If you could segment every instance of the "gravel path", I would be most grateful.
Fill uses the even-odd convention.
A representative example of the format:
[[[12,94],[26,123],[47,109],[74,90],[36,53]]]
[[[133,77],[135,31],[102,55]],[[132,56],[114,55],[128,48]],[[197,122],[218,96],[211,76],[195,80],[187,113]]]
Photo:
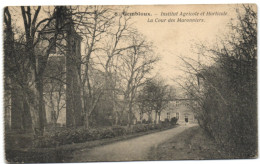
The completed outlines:
[[[163,131],[150,134],[127,140],[123,141],[116,142],[111,144],[95,147],[91,149],[84,149],[75,153],[71,162],[76,162],[99,161],[129,161],[150,160],[147,158],[149,151],[149,150],[166,141],[170,139],[176,135],[193,126],[195,125],[182,125],[184,126],[179,126],[175,128]]]

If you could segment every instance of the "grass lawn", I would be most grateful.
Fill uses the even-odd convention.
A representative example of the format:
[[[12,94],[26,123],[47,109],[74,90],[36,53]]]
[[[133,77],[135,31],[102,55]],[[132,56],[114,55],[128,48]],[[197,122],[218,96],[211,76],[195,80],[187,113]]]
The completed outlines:
[[[228,153],[224,152],[220,147],[219,148],[212,138],[209,137],[205,132],[205,131],[198,126],[195,126],[190,128],[178,135],[174,137],[170,140],[157,146],[157,147],[152,148],[149,155],[149,159],[154,160],[184,160],[197,159],[195,160],[204,159],[226,159],[231,158],[226,155],[230,153]]]

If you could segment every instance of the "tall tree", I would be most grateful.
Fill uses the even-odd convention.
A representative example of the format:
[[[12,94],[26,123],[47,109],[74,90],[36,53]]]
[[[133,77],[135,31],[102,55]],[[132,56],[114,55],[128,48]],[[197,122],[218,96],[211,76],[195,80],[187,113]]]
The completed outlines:
[[[158,57],[154,55],[151,46],[151,44],[147,43],[144,38],[140,37],[141,36],[137,34],[133,34],[133,35],[130,40],[130,44],[132,48],[127,50],[121,57],[121,61],[122,61],[120,68],[120,77],[122,78],[123,84],[123,88],[125,108],[127,109],[128,113],[128,125],[130,126],[132,122],[133,110],[132,112],[134,100],[137,96],[137,91],[140,86],[144,84],[145,80],[149,74],[153,67],[153,66],[159,59]]]
[[[155,123],[159,123],[160,122],[160,118],[161,112],[162,111],[166,108],[170,100],[172,99],[173,95],[172,89],[161,80],[161,79],[154,78],[152,79],[148,79],[145,84],[140,93],[139,100],[138,98],[139,103],[141,103],[143,108],[146,108],[147,110],[154,111],[155,113],[155,117],[154,121]],[[159,118],[156,117],[159,116]]]
[[[22,6],[21,9],[22,18],[25,37],[25,49],[27,53],[26,59],[24,60],[28,69],[29,74],[27,81],[27,85],[24,85],[23,91],[26,96],[26,101],[30,110],[32,118],[32,125],[35,135],[43,135],[45,122],[46,122],[46,115],[44,107],[43,90],[43,75],[47,64],[48,58],[51,52],[56,44],[58,34],[62,31],[62,27],[59,20],[61,16],[59,12],[63,9],[59,7],[52,8],[49,12],[44,14],[43,19],[39,16],[41,11],[41,7],[26,7]]]
[[[83,38],[83,42],[85,43],[84,48],[85,46],[85,52],[82,56],[80,60],[82,70],[81,68],[78,72],[80,78],[81,96],[81,102],[82,108],[84,112],[84,122],[85,128],[89,128],[89,117],[93,111],[96,107],[99,100],[102,95],[103,91],[102,86],[98,85],[100,88],[98,89],[94,87],[95,82],[91,81],[91,70],[96,70],[93,67],[93,61],[92,59],[95,54],[95,52],[99,50],[104,46],[100,44],[104,39],[106,34],[112,23],[114,16],[111,12],[111,9],[100,6],[94,6],[90,8],[87,7],[84,12],[83,12],[78,15],[81,19],[76,21],[77,29]]]
[[[117,125],[119,121],[119,117],[122,117],[122,110],[120,106],[120,101],[118,97],[120,93],[120,80],[118,67],[119,65],[119,61],[124,52],[132,48],[132,44],[128,44],[128,38],[135,30],[131,28],[131,24],[130,23],[131,17],[122,14],[114,17],[113,20],[112,28],[111,28],[107,31],[106,38],[103,42],[103,47],[100,51],[102,55],[97,55],[99,63],[102,65],[105,73],[105,95],[104,95],[107,100],[108,101],[112,102],[112,107],[113,115],[115,120],[115,124]],[[122,11],[125,12],[126,8]]]
[[[18,100],[17,89],[18,91],[18,89],[15,84],[15,80],[13,77],[15,71],[14,70],[15,65],[14,54],[15,54],[14,49],[14,36],[12,24],[12,17],[8,8],[7,6],[4,10],[4,21],[5,25],[4,32],[5,30],[4,40],[5,66],[4,65],[5,73],[5,92],[6,94],[10,94],[10,100],[11,104],[4,104],[6,105],[10,105],[11,107],[11,128],[14,129],[21,129],[22,122],[21,121],[21,109],[19,109],[20,104],[18,103],[22,102]]]

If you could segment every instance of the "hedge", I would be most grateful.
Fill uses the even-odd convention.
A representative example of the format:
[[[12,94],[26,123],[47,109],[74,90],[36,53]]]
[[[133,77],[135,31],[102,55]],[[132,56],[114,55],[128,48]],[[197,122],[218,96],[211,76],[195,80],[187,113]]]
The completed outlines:
[[[62,145],[76,143],[80,143],[88,141],[92,141],[102,139],[111,138],[124,135],[142,132],[145,132],[149,130],[162,129],[170,126],[170,124],[136,124],[138,125],[133,125],[130,127],[120,126],[116,126],[104,128],[87,129],[87,130],[82,127],[75,129],[71,129],[67,128],[62,130],[52,132],[44,135],[44,136],[36,138],[33,141],[33,147],[36,148],[50,148]]]

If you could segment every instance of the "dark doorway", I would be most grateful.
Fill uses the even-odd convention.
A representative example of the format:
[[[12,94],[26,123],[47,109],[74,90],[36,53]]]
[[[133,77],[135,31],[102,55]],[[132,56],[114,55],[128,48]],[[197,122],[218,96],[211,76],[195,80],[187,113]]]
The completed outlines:
[[[185,122],[188,123],[188,116],[185,116]]]

